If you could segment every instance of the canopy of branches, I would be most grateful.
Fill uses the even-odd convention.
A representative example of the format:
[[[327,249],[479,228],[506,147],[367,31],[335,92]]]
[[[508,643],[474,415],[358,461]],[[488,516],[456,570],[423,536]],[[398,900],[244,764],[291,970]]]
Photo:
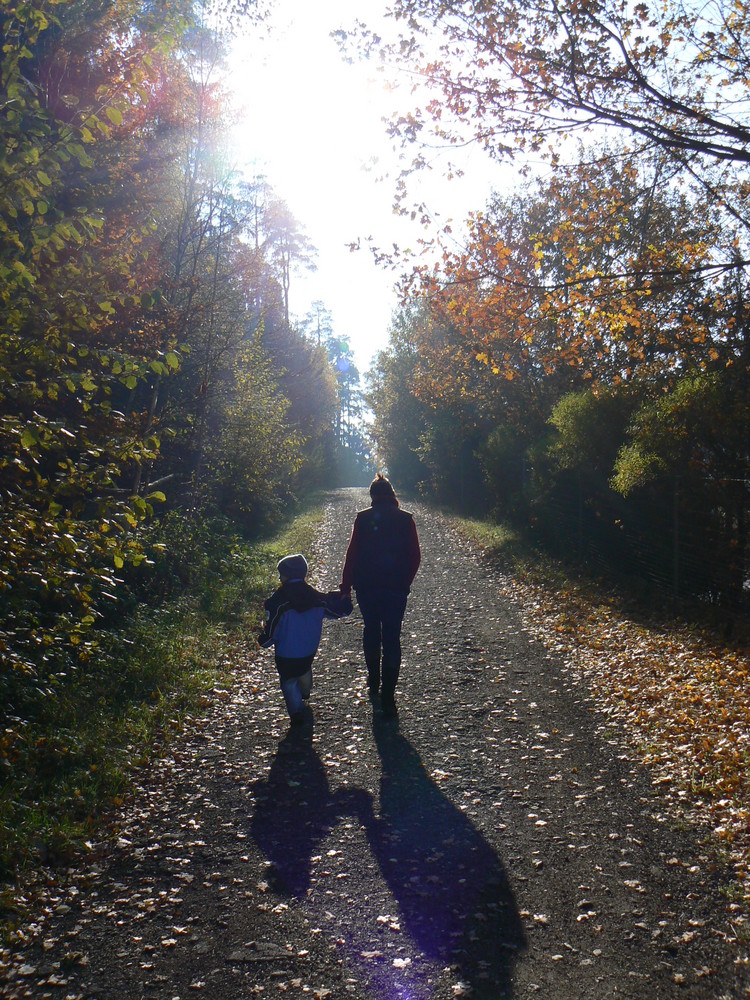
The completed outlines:
[[[560,542],[560,521],[567,518],[576,549],[603,535],[606,556],[644,574],[643,552],[673,587],[730,603],[743,601],[748,562],[750,387],[748,288],[750,113],[747,5],[595,2],[470,3],[447,0],[397,0],[392,10],[401,36],[392,44],[365,35],[370,48],[412,76],[414,108],[391,121],[391,132],[413,156],[398,193],[405,209],[410,176],[427,164],[429,146],[477,143],[494,159],[516,165],[524,184],[474,211],[461,238],[449,233],[436,266],[418,265],[404,283],[405,310],[372,377],[373,395],[385,403],[374,427],[382,453],[448,500],[474,500],[522,517]],[[411,409],[409,437],[398,441],[388,425]]]

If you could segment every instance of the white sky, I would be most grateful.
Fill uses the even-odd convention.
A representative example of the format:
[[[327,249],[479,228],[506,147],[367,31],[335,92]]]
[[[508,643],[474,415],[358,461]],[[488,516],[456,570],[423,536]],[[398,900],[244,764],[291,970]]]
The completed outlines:
[[[249,176],[262,172],[276,192],[287,204],[318,251],[317,272],[293,277],[290,292],[290,311],[301,319],[315,300],[320,300],[332,314],[335,335],[350,337],[360,371],[366,370],[374,353],[386,345],[391,315],[398,303],[392,288],[394,276],[376,265],[365,243],[370,235],[381,245],[413,245],[422,232],[418,225],[392,215],[393,178],[397,172],[396,157],[381,121],[396,101],[371,63],[345,64],[329,32],[360,19],[369,23],[378,18],[387,4],[373,0],[276,0],[268,25],[238,44],[232,63],[233,87],[243,111],[242,125],[237,129],[235,154]],[[461,181],[439,183],[439,170],[418,179],[421,196],[430,191],[431,207],[460,224],[470,209],[483,207],[491,186],[489,164],[476,153],[473,170]],[[347,246],[360,240],[362,248],[353,254]],[[377,181],[382,173],[389,173],[392,180]]]

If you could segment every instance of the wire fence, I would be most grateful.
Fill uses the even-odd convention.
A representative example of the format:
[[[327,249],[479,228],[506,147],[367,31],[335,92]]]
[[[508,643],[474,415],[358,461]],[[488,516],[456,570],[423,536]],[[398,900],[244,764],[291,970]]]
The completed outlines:
[[[585,568],[594,575],[609,579],[625,579],[641,591],[654,590],[677,601],[694,601],[737,609],[750,606],[750,554],[745,526],[750,520],[750,510],[723,502],[720,490],[695,493],[677,481],[668,489],[655,489],[637,499],[624,498],[607,490],[589,492],[579,483],[566,483],[530,500],[525,511],[532,534],[557,556]],[[746,484],[734,493],[748,497]]]

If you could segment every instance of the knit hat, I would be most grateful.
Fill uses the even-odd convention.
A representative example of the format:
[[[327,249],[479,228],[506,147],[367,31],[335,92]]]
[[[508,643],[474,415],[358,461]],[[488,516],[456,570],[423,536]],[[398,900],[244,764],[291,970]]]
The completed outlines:
[[[391,484],[386,477],[378,473],[368,489],[372,499],[389,498],[387,499],[395,498],[395,493]]]
[[[277,565],[277,569],[280,576],[290,580],[299,579],[304,579],[308,570],[308,565],[305,557],[301,554],[293,554],[285,557],[280,560]]]

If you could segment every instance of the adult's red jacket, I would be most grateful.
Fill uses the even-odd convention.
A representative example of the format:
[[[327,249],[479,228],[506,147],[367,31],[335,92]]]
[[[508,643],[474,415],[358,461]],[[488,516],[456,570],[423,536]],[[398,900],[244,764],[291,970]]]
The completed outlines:
[[[345,591],[353,587],[357,592],[380,588],[407,593],[420,565],[421,555],[416,526],[411,514],[400,509],[396,500],[377,498],[371,507],[358,513],[355,520],[345,560],[341,585]]]

